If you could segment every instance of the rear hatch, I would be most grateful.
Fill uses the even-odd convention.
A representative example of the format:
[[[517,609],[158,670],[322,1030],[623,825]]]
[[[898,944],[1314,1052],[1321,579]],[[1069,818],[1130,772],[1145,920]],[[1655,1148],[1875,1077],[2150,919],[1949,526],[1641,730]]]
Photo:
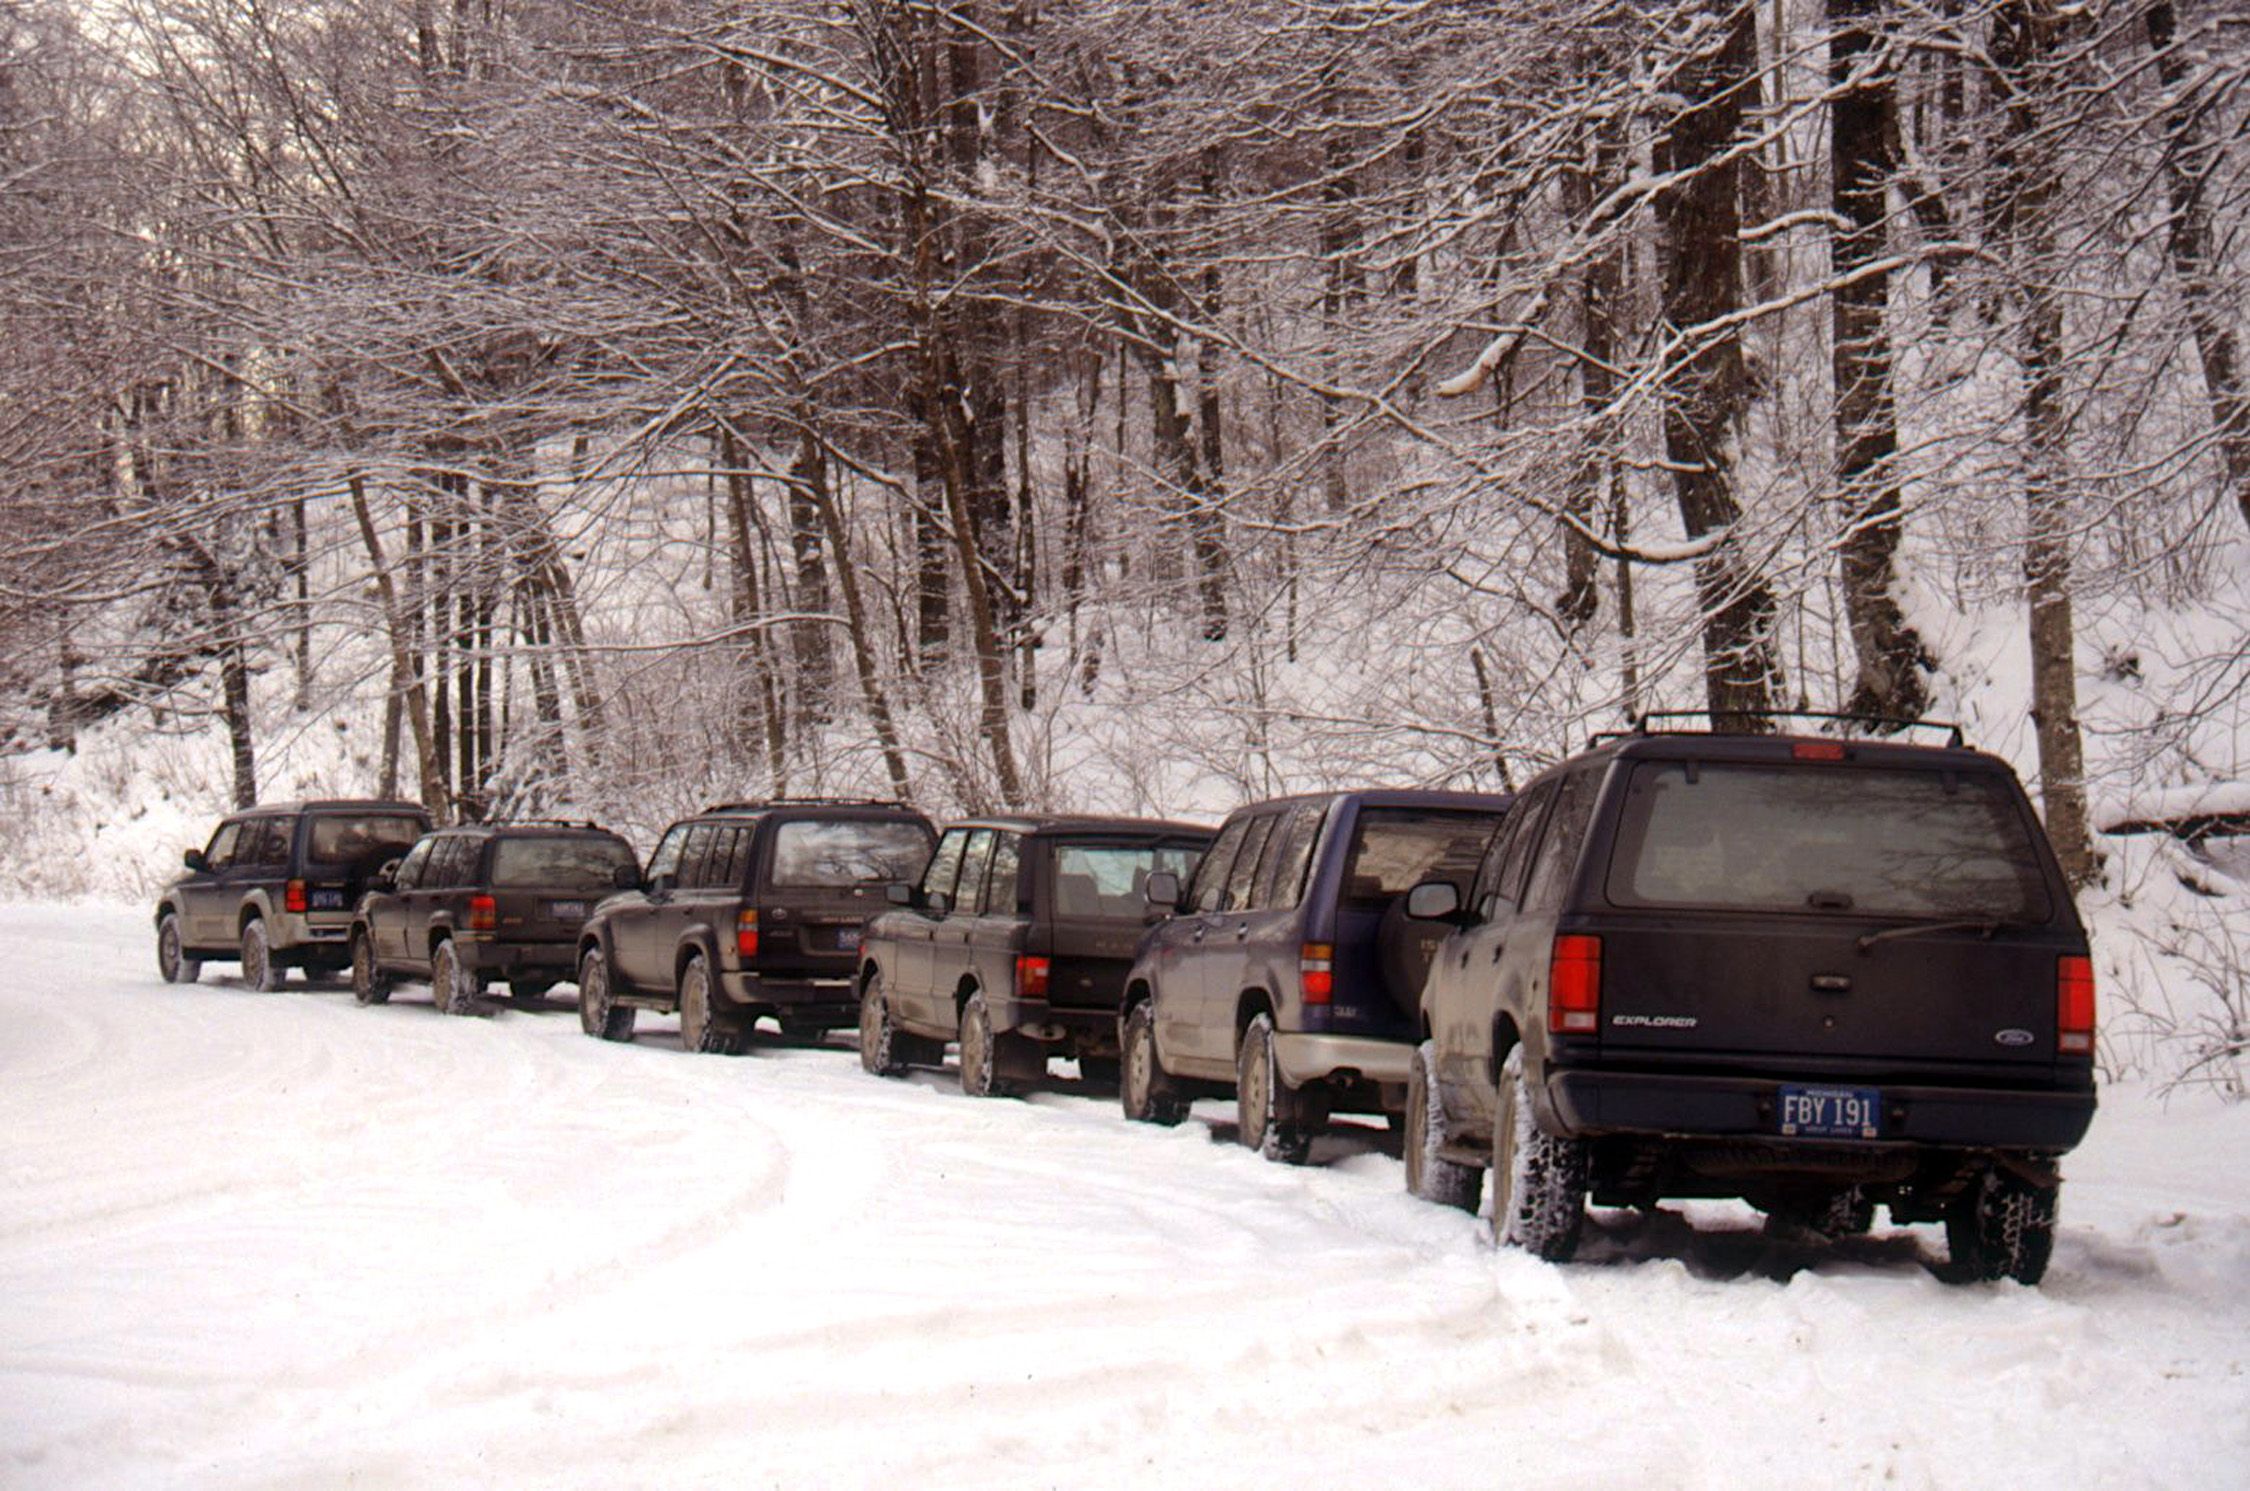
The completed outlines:
[[[1564,920],[1561,929],[1600,937],[1600,1038],[1604,1051],[1780,1058],[1809,1075],[1900,1072],[1932,1067],[2050,1068],[2056,1060],[2058,959],[2085,946],[2021,790],[2004,768],[1643,760],[1630,763],[1603,887],[1612,911]]]
[[[1430,961],[1447,927],[1441,923],[1407,918],[1404,901],[1414,886],[1428,880],[1450,880],[1466,900],[1482,856],[1506,814],[1503,808],[1484,810],[1402,805],[1361,807],[1355,817],[1332,923],[1334,990],[1328,1028],[1340,1032],[1410,1039]]]
[[[1207,839],[1104,836],[1059,838],[1051,842],[1043,900],[1047,922],[1031,947],[1051,958],[1047,1001],[1057,1009],[1115,1010],[1146,925],[1146,882],[1152,873],[1171,872],[1184,884],[1190,880]]]
[[[591,909],[614,890],[618,868],[637,868],[638,860],[624,840],[602,833],[545,835],[503,834],[494,844],[490,892],[496,902],[496,937],[507,941],[529,943],[573,943]]]
[[[758,911],[758,949],[753,968],[768,977],[846,979],[855,971],[865,921],[887,908],[886,887],[892,882],[918,880],[936,836],[921,815],[862,810],[846,814],[786,817],[769,824],[753,905]]]
[[[345,927],[373,875],[387,863],[402,857],[429,828],[427,819],[418,815],[393,812],[315,813],[306,820],[302,861],[307,921],[315,927]]]

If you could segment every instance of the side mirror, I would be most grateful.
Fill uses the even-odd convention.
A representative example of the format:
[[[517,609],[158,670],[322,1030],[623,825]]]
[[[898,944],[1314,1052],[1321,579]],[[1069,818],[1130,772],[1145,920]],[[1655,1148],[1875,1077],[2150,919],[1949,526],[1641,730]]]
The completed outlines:
[[[630,891],[639,890],[643,884],[639,867],[629,864],[615,866],[612,878],[613,888],[620,891]]]
[[[191,872],[202,873],[208,871],[209,865],[205,853],[200,849],[187,849],[183,856],[184,867]]]
[[[1158,871],[1149,875],[1144,888],[1144,897],[1149,908],[1166,912],[1177,911],[1180,902],[1181,888],[1178,874],[1170,871]]]
[[[1461,921],[1461,895],[1458,887],[1447,881],[1427,881],[1414,886],[1408,895],[1406,910],[1410,918],[1429,921]]]
[[[910,907],[914,904],[916,888],[911,882],[890,882],[886,887],[886,899],[891,906]]]
[[[952,893],[941,891],[930,891],[924,900],[924,909],[931,917],[943,917],[949,913],[953,905]]]
[[[396,890],[397,874],[401,863],[401,859],[393,858],[381,865],[370,878],[370,888],[386,893]]]

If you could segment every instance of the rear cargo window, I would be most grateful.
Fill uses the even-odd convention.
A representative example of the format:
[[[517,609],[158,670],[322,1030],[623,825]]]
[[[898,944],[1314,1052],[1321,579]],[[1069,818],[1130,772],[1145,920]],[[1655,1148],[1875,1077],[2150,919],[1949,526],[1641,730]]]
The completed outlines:
[[[1378,808],[1363,810],[1358,816],[1345,874],[1344,903],[1378,909],[1424,880],[1446,879],[1465,889],[1472,882],[1484,852],[1504,814],[1420,809]]]
[[[919,824],[908,820],[798,820],[782,823],[774,830],[770,882],[777,887],[841,887],[917,879],[930,855],[931,838]]]
[[[1181,845],[1110,845],[1057,843],[1052,853],[1053,915],[1063,918],[1114,918],[1139,922],[1145,908],[1145,885],[1150,874],[1167,871],[1186,881],[1196,866],[1197,850]]]
[[[1608,895],[1615,904],[1776,911],[1830,910],[1855,915],[1966,917],[2043,921],[2052,913],[2038,850],[2009,783],[1994,774],[1907,770],[1802,768],[1651,762],[1635,768],[1608,877]]]
[[[312,819],[307,849],[307,860],[327,864],[356,864],[371,861],[378,862],[402,855],[427,831],[427,824],[415,817],[400,815],[375,815],[367,816],[323,816]]]
[[[604,889],[613,887],[618,867],[638,868],[636,857],[622,841],[589,837],[581,838],[502,838],[495,851],[492,880],[497,887]]]

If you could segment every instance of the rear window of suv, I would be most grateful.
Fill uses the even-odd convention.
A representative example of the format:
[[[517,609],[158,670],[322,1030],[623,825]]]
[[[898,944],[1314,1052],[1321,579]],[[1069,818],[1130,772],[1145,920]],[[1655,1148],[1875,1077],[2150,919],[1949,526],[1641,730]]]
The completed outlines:
[[[306,853],[308,861],[326,864],[356,864],[402,856],[427,830],[427,824],[419,818],[404,815],[316,816],[311,823]]]
[[[1649,762],[1634,767],[1608,878],[1609,899],[1625,906],[1677,906],[1775,912],[1821,910],[1890,916],[2044,921],[2051,913],[2041,859],[2010,783],[1993,773]]]
[[[494,851],[492,878],[496,887],[547,887],[604,890],[613,887],[618,867],[638,868],[638,860],[628,846],[617,840],[592,837],[548,838],[514,837],[500,839]]]
[[[827,888],[914,880],[921,874],[932,849],[931,838],[919,824],[908,820],[794,820],[780,824],[774,832],[770,881],[776,887]]]
[[[1380,908],[1425,880],[1448,879],[1465,890],[1476,876],[1477,867],[1504,814],[1396,808],[1368,808],[1359,813],[1345,873],[1344,900],[1347,904]]]
[[[1127,845],[1059,842],[1054,845],[1052,860],[1054,914],[1061,917],[1110,918],[1139,922],[1146,908],[1145,886],[1150,873],[1171,872],[1184,881],[1191,876],[1198,858],[1198,849],[1182,845]]]

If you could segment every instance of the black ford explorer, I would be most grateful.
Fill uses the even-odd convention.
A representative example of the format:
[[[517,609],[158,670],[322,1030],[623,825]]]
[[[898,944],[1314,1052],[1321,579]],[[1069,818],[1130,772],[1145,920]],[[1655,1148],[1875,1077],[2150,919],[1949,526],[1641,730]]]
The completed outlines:
[[[2094,1110],[2094,987],[2086,934],[2031,804],[2006,762],[1960,745],[1718,732],[1642,731],[1600,742],[1529,784],[1464,896],[1452,883],[1417,887],[1409,910],[1452,928],[1434,956],[1424,995],[1425,1036],[1410,1073],[1406,1170],[1416,1194],[1474,1210],[1484,1168],[1493,1171],[1493,1224],[1503,1239],[1560,1261],[1578,1246],[1585,1201],[1636,1206],[1664,1197],[1731,1197],[1830,1234],[1865,1230],[1880,1202],[1897,1222],[1944,1221],[1958,1277],[2038,1280],[2050,1256],[2062,1156],[2082,1139]]]

